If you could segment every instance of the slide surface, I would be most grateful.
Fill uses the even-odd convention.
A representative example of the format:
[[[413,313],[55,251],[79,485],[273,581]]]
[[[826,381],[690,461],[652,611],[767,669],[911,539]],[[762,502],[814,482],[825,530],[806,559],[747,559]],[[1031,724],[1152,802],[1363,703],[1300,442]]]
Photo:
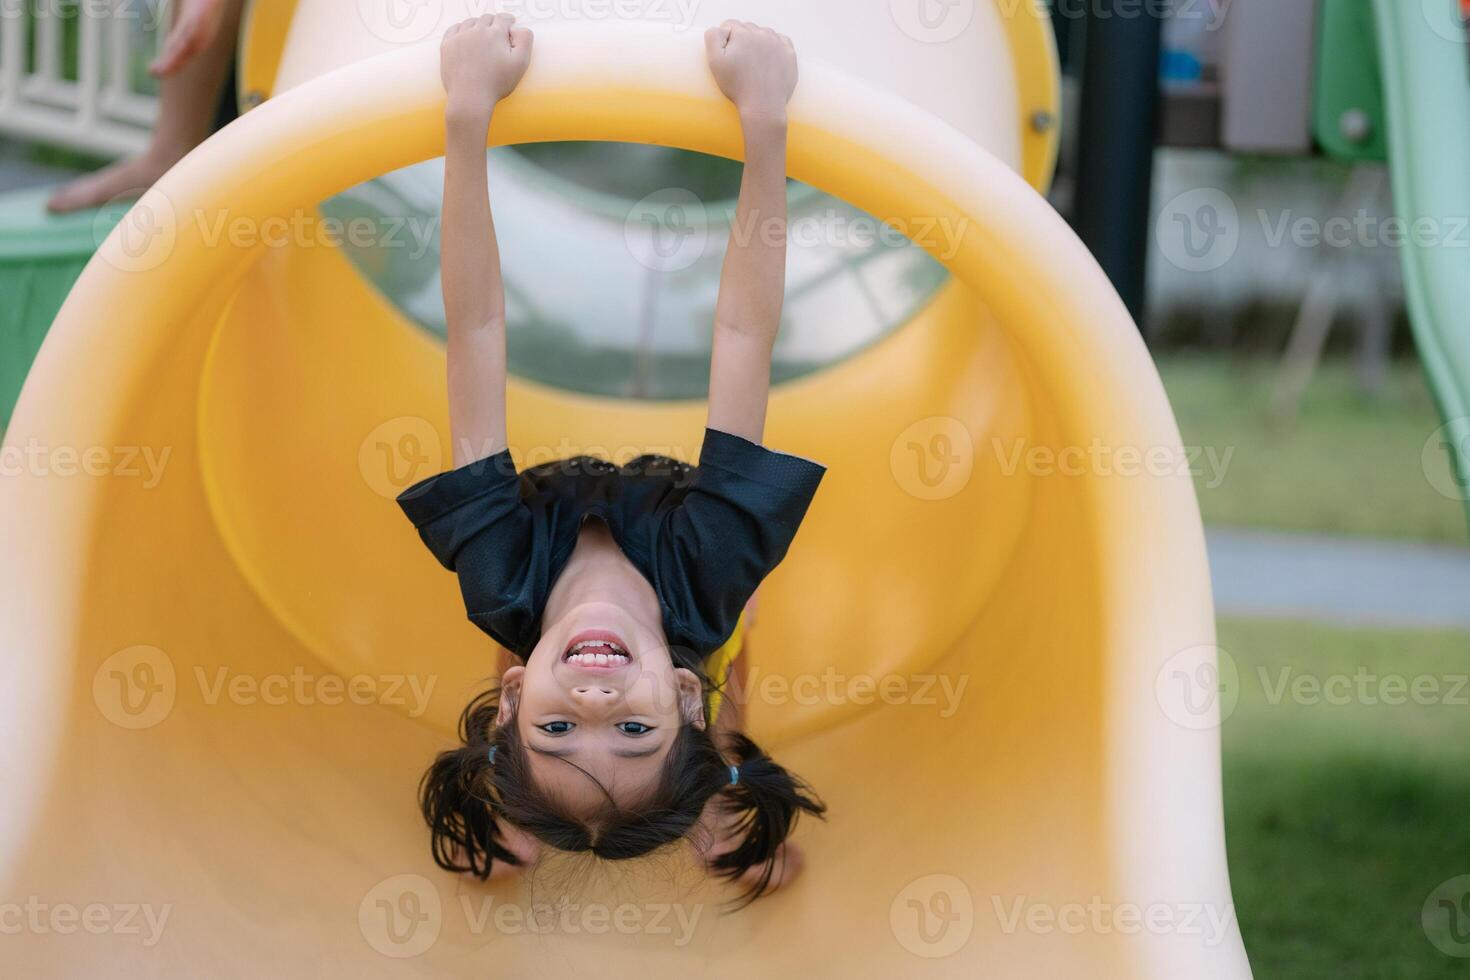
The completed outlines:
[[[6,444],[45,447],[24,477],[0,483],[0,534],[13,548],[0,588],[1,712],[0,895],[29,925],[6,939],[6,963],[22,975],[688,976],[1249,977],[1226,877],[1221,806],[1213,615],[1201,524],[1169,405],[1133,323],[1081,243],[1005,160],[908,102],[813,60],[792,109],[791,175],[904,228],[943,216],[959,222],[948,284],[910,324],[846,361],[777,389],[768,441],[832,468],[793,553],[766,585],[754,644],[752,728],[829,801],[831,820],[801,829],[809,867],[794,887],[737,914],[721,914],[725,891],[693,880],[681,854],[591,878],[553,864],[528,881],[482,885],[435,869],[413,798],[417,777],[494,661],[484,639],[465,621],[452,580],[424,552],[390,497],[446,460],[442,348],[373,290],[339,252],[306,235],[281,246],[215,235],[220,219],[248,230],[315,216],[317,202],[365,180],[443,153],[437,47],[430,41],[374,53],[284,90],[194,152],[138,204],[89,265],[54,325],[19,401]],[[626,23],[538,28],[538,58],[521,91],[498,112],[491,142],[617,139],[738,156],[738,124],[710,82],[697,36]],[[511,443],[521,461],[569,451],[698,453],[702,404],[599,399],[520,381],[510,391]]]
[[[1425,473],[1439,473],[1436,456],[1449,452],[1453,473],[1435,486],[1440,492],[1464,502],[1470,518],[1470,288],[1470,183],[1466,179],[1466,163],[1470,158],[1470,30],[1456,1],[1413,3],[1375,0],[1382,85],[1389,130],[1390,161],[1396,210],[1410,229],[1403,247],[1405,283],[1417,345],[1446,424],[1425,444]]]

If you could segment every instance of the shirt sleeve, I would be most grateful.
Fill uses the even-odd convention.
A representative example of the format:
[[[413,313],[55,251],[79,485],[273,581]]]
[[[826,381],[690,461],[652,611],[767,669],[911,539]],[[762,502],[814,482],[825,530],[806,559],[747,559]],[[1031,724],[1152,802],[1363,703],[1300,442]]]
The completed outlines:
[[[511,652],[521,653],[536,623],[534,564],[534,519],[521,495],[519,477],[508,450],[494,456],[433,477],[410,488],[396,499],[434,557],[447,569],[457,573],[469,619]]]
[[[745,606],[765,577],[784,559],[826,471],[820,463],[767,449],[740,437],[707,428],[699,462],[686,496],[665,515],[655,547],[656,585],[667,617],[675,627],[669,641],[691,643],[700,657],[715,650],[731,635]]]

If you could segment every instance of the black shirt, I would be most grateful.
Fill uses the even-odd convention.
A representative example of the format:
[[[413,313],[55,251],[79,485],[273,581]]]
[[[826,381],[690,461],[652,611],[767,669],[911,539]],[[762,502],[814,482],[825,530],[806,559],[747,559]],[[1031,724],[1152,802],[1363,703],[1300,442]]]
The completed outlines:
[[[820,464],[765,448],[737,436],[707,428],[698,467],[651,454],[619,466],[586,455],[517,472],[508,450],[418,483],[397,499],[431,552],[445,568],[457,572],[470,621],[524,660],[540,638],[542,611],[552,588],[571,557],[584,519],[593,515],[605,521],[622,551],[655,588],[670,649],[701,661],[726,642],[757,585],[782,561],[826,470]]]

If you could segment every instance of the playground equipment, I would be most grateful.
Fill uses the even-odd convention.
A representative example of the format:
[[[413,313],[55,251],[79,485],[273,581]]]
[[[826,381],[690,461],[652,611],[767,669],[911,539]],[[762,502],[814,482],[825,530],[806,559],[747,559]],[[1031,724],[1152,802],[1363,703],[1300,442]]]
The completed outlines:
[[[754,649],[753,729],[827,797],[832,820],[801,832],[809,866],[795,886],[734,915],[718,915],[719,888],[689,885],[672,856],[637,885],[595,881],[548,924],[520,911],[557,882],[473,883],[435,869],[412,797],[418,775],[493,662],[445,574],[427,556],[389,498],[446,459],[442,348],[334,249],[309,236],[278,246],[209,235],[220,215],[248,230],[306,215],[335,193],[443,152],[435,34],[462,12],[447,8],[417,43],[395,44],[339,1],[302,0],[291,19],[262,4],[245,48],[245,76],[265,102],[196,150],[141,200],[84,271],[39,354],[8,429],[6,449],[39,447],[28,472],[0,484],[0,534],[12,547],[0,593],[1,715],[0,898],[86,912],[95,928],[66,929],[50,911],[5,945],[12,970],[125,975],[320,973],[365,975],[801,975],[1236,978],[1250,975],[1230,905],[1220,802],[1218,699],[1179,697],[1179,684],[1214,675],[1214,628],[1202,529],[1168,402],[1132,321],[1091,257],[1031,185],[1046,182],[1053,144],[1037,113],[1056,112],[1047,24],[1025,4],[981,4],[955,48],[871,5],[835,18],[805,6],[741,3],[739,14],[781,25],[804,51],[803,83],[792,107],[791,175],[901,229],[954,220],[953,247],[926,243],[953,276],[906,325],[846,359],[778,387],[771,404],[770,444],[829,462],[831,471],[793,553],[765,586]],[[491,141],[616,140],[738,156],[737,122],[708,77],[698,30],[737,8],[706,4],[688,31],[657,24],[538,24],[537,58],[519,92],[498,110]],[[544,449],[697,453],[703,405],[599,398],[521,379],[510,390],[511,442],[523,459]],[[974,102],[939,106],[926,85],[959,65]],[[62,448],[94,453],[97,472],[65,467]]]
[[[1404,274],[1416,344],[1445,422],[1441,447],[1449,454],[1470,517],[1470,330],[1466,329],[1465,312],[1470,306],[1470,263],[1466,256],[1466,221],[1470,219],[1470,194],[1459,162],[1470,152],[1470,68],[1470,7],[1461,2],[1402,4],[1387,0],[1374,0],[1382,105],[1377,114],[1385,120],[1396,209],[1412,230],[1403,247]],[[1425,220],[1429,221],[1430,235],[1419,234]]]
[[[1220,31],[1205,12],[1169,22],[1170,32],[1195,41],[1165,50],[1166,93],[1161,140],[1172,145],[1205,146],[1248,155],[1305,155],[1315,150],[1344,163],[1388,163],[1401,234],[1382,233],[1379,246],[1399,249],[1415,342],[1445,423],[1431,452],[1447,452],[1458,479],[1445,489],[1470,506],[1470,337],[1462,315],[1470,301],[1465,222],[1470,213],[1470,195],[1461,164],[1470,148],[1470,6],[1461,0],[1235,0]],[[1331,323],[1306,300],[1281,385],[1292,400],[1307,380]]]

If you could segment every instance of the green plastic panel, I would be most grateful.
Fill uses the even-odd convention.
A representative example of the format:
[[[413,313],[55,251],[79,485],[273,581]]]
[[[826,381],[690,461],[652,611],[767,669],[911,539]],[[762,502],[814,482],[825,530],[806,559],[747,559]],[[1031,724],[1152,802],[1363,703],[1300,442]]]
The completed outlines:
[[[1373,0],[1320,0],[1316,88],[1313,113],[1313,127],[1317,141],[1329,156],[1346,162],[1385,161],[1388,157],[1388,128],[1385,115]],[[1418,0],[1411,2],[1417,9]]]
[[[120,207],[104,212],[89,211],[61,216],[48,215],[43,204],[51,190],[43,188],[0,195],[0,314],[0,431],[7,426],[22,384],[50,326],[77,277],[120,215]]]
[[[1418,349],[1446,423],[1437,433],[1427,434],[1424,454],[1447,452],[1455,464],[1456,482],[1435,489],[1464,503],[1470,516],[1470,177],[1470,45],[1457,0],[1375,0],[1384,102],[1387,109],[1391,169],[1396,210],[1408,229],[1402,249],[1405,284]]]

